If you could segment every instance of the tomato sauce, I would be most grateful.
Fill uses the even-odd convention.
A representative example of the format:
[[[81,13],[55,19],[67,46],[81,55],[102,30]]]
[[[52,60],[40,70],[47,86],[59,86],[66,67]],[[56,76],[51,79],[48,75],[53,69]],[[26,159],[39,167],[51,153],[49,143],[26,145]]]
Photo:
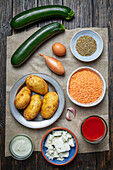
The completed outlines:
[[[97,140],[103,136],[105,131],[105,126],[102,120],[98,117],[91,117],[86,120],[85,121],[82,126],[82,132],[85,138],[90,141],[94,141]]]

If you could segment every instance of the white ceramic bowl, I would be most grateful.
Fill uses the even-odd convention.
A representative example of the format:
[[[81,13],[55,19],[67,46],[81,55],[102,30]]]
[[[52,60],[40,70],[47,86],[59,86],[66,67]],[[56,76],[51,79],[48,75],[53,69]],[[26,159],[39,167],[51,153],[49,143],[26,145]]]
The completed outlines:
[[[75,104],[82,107],[91,107],[96,105],[100,103],[103,99],[105,95],[106,89],[106,84],[104,79],[102,75],[100,74],[102,73],[100,73],[96,70],[90,67],[79,67],[79,68],[73,71],[69,77],[67,83],[67,93],[70,100]],[[77,102],[77,101],[73,99],[69,93],[69,83],[71,78],[73,74],[77,72],[78,71],[83,70],[85,70],[83,69],[92,71],[98,75],[102,82],[103,87],[101,96],[94,102],[85,104]]]
[[[101,37],[97,32],[90,30],[83,30],[78,32],[72,37],[72,39],[70,45],[71,51],[74,56],[81,61],[88,62],[95,60],[100,56],[103,50],[103,41]],[[85,35],[90,36],[96,41],[97,47],[96,51],[90,56],[83,56],[78,53],[76,49],[76,43],[78,39],[82,36],[83,36]]]

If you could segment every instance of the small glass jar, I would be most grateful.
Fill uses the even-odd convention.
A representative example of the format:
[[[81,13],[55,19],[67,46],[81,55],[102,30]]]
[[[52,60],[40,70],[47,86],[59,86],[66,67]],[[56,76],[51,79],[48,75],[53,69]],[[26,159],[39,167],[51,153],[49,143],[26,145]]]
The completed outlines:
[[[93,115],[88,117],[82,122],[81,127],[81,133],[84,139],[88,142],[92,144],[96,144],[101,142],[106,136],[108,131],[108,127],[106,122],[102,117],[95,115]]]
[[[13,158],[17,159],[18,160],[24,160],[31,156],[31,155],[33,152],[34,146],[33,148],[33,143],[30,137],[24,134],[20,134],[15,136],[14,136],[11,140],[9,144],[9,150]]]

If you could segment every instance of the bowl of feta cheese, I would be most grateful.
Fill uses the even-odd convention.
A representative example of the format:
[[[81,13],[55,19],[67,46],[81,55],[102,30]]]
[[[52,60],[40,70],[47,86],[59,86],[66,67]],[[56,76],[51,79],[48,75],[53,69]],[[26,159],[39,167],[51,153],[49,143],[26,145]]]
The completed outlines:
[[[73,132],[70,131],[70,130],[63,127],[55,127],[46,132],[46,133],[43,137],[41,143],[41,151],[44,158],[50,163],[54,165],[65,165],[69,163],[74,159],[77,154],[78,150],[78,142],[76,137]]]

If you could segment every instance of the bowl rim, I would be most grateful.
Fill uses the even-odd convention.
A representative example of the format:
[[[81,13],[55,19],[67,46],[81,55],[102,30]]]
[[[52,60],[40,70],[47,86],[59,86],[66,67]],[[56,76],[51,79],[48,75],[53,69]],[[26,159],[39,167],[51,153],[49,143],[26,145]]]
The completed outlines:
[[[13,136],[9,143],[9,150],[11,154],[12,157],[17,160],[25,160],[31,156],[34,150],[34,147],[33,142],[30,136],[29,136],[25,134],[18,134],[14,136]],[[11,145],[13,141],[16,137],[18,137],[19,136],[23,136],[27,138],[28,138],[31,143],[31,150],[29,154],[24,157],[23,155],[23,157],[19,156],[18,157],[15,153],[14,155],[11,148]]]
[[[90,29],[82,29],[84,30],[77,31],[73,36],[71,39],[70,44],[71,53],[72,53],[74,57],[81,61],[86,62],[90,62],[95,60],[99,58],[100,54],[101,55],[103,51],[103,41],[102,37],[99,35],[100,34],[95,31]],[[75,55],[73,51],[72,45],[72,41],[76,35],[80,33],[81,32],[86,32],[84,31],[88,31],[92,32],[97,35],[100,39],[102,43],[102,47],[98,55],[96,55],[98,56],[89,60],[85,60],[85,57],[90,57],[88,56],[83,56],[79,54],[81,57],[84,57],[84,59],[82,59],[78,56]],[[90,56],[91,57],[94,53]],[[92,36],[91,35],[91,37],[92,37]],[[95,41],[96,41],[96,40],[95,39]],[[96,51],[95,50],[95,52],[96,52]]]
[[[108,126],[105,120],[101,117],[97,115],[92,115],[87,117],[82,121],[81,128],[81,132],[82,136],[88,143],[93,144],[97,144],[101,142],[103,140],[105,140],[103,139],[107,136],[108,130]],[[102,136],[99,140],[95,140],[93,143],[93,141],[89,141],[88,138],[87,140],[83,134],[82,129],[82,127],[84,123],[87,119],[91,118],[92,117],[97,117],[101,119],[104,123],[105,127],[106,127],[105,130],[104,136]]]
[[[54,165],[60,166],[65,165],[69,163],[74,159],[78,152],[78,142],[77,138],[74,134],[73,132],[66,128],[62,127],[55,127],[51,129],[46,132],[41,141],[41,151],[44,158],[50,163]],[[65,130],[71,133],[74,138],[76,142],[76,151],[74,155],[71,159],[71,160],[68,161],[68,162],[61,164],[57,164],[50,161],[48,161],[50,160],[46,158],[43,152],[43,142],[45,138],[48,134],[54,130],[59,130],[57,129],[64,130]]]
[[[106,91],[106,84],[104,79],[101,73],[95,69],[91,67],[83,66],[85,67],[80,67],[74,70],[70,75],[67,81],[67,94],[70,100],[75,104],[82,107],[92,107],[97,105],[98,104],[104,99]],[[73,99],[69,93],[69,83],[71,78],[73,74],[80,70],[84,70],[82,69],[88,69],[96,73],[101,79],[103,86],[103,90],[102,94],[95,102],[86,104],[80,103]]]

